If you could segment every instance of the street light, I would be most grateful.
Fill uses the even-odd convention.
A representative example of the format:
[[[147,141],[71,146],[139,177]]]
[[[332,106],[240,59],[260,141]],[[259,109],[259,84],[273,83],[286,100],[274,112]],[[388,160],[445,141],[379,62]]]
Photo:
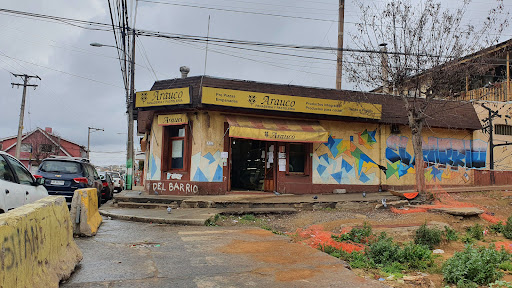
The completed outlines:
[[[90,159],[90,139],[91,129],[93,132],[100,131],[104,131],[104,129],[91,127],[88,127],[88,138],[87,155],[87,159]]]
[[[124,57],[125,69],[126,72],[126,61],[128,57],[131,65],[130,84],[130,89],[127,88],[128,84],[129,83],[125,82],[126,97],[127,103],[128,116],[127,147],[126,172],[125,190],[132,190],[133,172],[133,157],[134,159],[133,131],[134,121],[133,100],[135,96],[134,89],[135,51],[135,30],[133,30],[132,48],[132,52],[131,57],[125,52],[127,51],[121,49],[116,46],[103,44],[95,42],[89,44],[94,47],[110,47],[115,48],[119,51],[123,53]]]

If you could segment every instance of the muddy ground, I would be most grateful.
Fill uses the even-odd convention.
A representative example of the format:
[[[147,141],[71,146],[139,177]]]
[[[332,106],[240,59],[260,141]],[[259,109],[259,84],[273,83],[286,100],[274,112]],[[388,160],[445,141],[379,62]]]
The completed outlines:
[[[464,235],[467,228],[477,223],[485,227],[492,224],[477,216],[466,217],[454,216],[437,212],[425,212],[406,214],[397,214],[387,209],[375,209],[375,203],[352,203],[341,209],[324,209],[313,211],[301,211],[297,214],[285,215],[274,215],[260,216],[255,219],[235,216],[229,217],[223,217],[216,223],[221,226],[259,226],[277,232],[292,234],[299,229],[304,229],[314,225],[322,225],[324,230],[339,233],[343,230],[345,231],[351,227],[361,226],[366,222],[372,225],[374,232],[378,233],[384,231],[398,242],[413,241],[414,234],[418,227],[424,223],[437,226],[442,229],[445,225]],[[501,219],[505,222],[508,217],[512,215],[512,192],[504,191],[456,193],[449,195],[453,200],[460,203],[469,203],[484,210],[489,214]],[[422,281],[385,281],[388,285],[396,287],[446,287],[440,269],[432,269]],[[438,248],[446,252],[436,259],[439,266],[456,252],[464,249],[464,243],[460,240],[441,244]],[[502,236],[490,233],[485,236],[484,241],[477,241],[476,245],[488,246],[492,242],[509,241]],[[356,269],[356,274],[380,278],[379,271],[366,271]],[[507,274],[503,280],[512,282],[512,275]],[[295,241],[301,240],[291,237]]]

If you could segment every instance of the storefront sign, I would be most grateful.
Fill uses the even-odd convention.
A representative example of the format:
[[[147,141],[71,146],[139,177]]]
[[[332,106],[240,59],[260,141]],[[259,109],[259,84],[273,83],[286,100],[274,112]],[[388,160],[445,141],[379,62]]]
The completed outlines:
[[[188,123],[188,118],[186,114],[172,114],[168,115],[158,115],[157,121],[158,125],[162,126],[175,125],[179,125]]]
[[[255,92],[223,89],[207,87],[203,87],[202,94],[202,103],[226,106],[278,111],[321,114],[352,117],[376,119],[380,119],[382,107],[378,104],[345,101],[305,97],[270,94]]]
[[[142,107],[163,106],[169,105],[190,104],[190,98],[189,87],[180,88],[161,90],[148,91],[136,92],[136,108]]]
[[[254,139],[268,141],[293,142],[316,142],[323,143],[327,142],[328,136],[329,135],[327,131],[318,131],[320,132],[312,131],[283,131],[285,130],[280,131],[264,129],[258,129],[247,127],[242,127],[232,126],[229,130],[229,136],[232,137],[239,138]]]

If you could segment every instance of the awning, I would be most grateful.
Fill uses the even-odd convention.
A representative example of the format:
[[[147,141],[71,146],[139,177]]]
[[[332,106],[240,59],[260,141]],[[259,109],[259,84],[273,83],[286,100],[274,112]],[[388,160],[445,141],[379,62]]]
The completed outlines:
[[[244,116],[236,116],[230,115],[226,117],[229,124],[229,137],[271,141],[294,142],[315,142],[326,143],[328,140],[328,133],[317,121],[302,121],[281,119],[252,117]]]

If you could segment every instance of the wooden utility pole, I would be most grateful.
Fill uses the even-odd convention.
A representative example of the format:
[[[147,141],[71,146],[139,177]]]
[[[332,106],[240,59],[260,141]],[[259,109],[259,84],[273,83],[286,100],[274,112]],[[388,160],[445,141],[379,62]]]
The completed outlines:
[[[345,0],[339,0],[339,17],[338,38],[337,60],[336,86],[336,90],[341,90],[342,77],[342,73],[343,51],[343,40],[344,18],[344,6]]]
[[[22,77],[24,82],[23,84],[17,83],[11,83],[12,87],[17,86],[17,87],[22,86],[23,86],[23,91],[19,121],[18,132],[17,137],[17,141],[15,153],[15,157],[19,159],[20,158],[21,146],[21,140],[23,128],[24,114],[25,106],[26,94],[26,90],[27,86],[34,87],[34,89],[39,85],[29,84],[28,83],[29,79],[32,78],[37,78],[40,80],[42,79],[38,76],[32,76],[25,74],[17,74],[11,73],[16,77]]]
[[[135,62],[135,40],[136,34],[135,29],[132,29],[132,50],[130,62],[130,87],[128,103],[128,137],[127,150],[126,177],[125,182],[126,190],[131,190],[132,188],[133,179],[134,147],[133,139],[134,117],[134,106],[135,93],[134,84]]]

